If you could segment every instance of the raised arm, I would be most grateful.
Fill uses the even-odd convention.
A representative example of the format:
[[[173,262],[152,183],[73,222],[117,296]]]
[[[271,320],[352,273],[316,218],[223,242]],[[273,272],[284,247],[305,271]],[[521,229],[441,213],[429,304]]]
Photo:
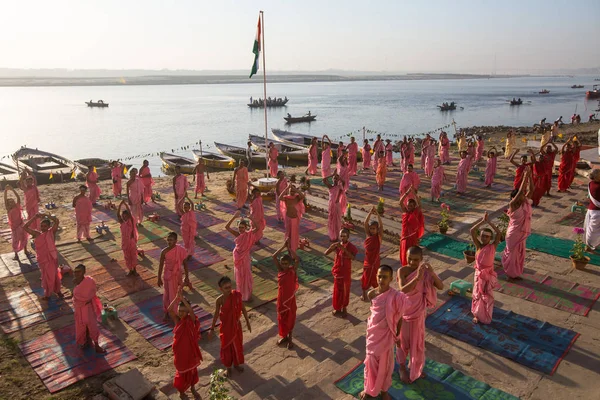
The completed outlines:
[[[365,233],[368,237],[369,231],[369,225],[370,219],[374,212],[376,212],[376,208],[374,206],[369,212],[365,218],[364,223],[364,227]]]
[[[238,210],[228,222],[225,227],[226,230],[235,236],[239,236],[239,232],[232,229],[231,226],[231,225],[235,219],[236,220],[240,215],[240,211]]]
[[[484,216],[485,221],[487,222],[490,227],[494,230],[495,234],[494,246],[496,246],[500,243],[501,239],[502,233],[495,224],[490,221],[487,212],[486,212]]]
[[[476,223],[470,228],[471,237],[477,249],[479,249],[482,247],[478,237],[477,236],[477,231],[485,222],[485,216],[484,216]],[[485,215],[487,216],[487,212]]]
[[[281,248],[280,248],[272,255],[273,259],[274,262],[277,267],[278,271],[280,271],[281,272],[283,270],[280,263],[279,258],[280,255],[283,251],[287,249],[289,241],[289,239],[286,239],[284,243]]]
[[[519,150],[514,150],[509,159],[510,163],[514,165],[514,166],[518,168],[519,166],[520,165],[516,163],[514,159],[518,151]]]
[[[399,201],[402,212],[408,212],[408,211],[405,205],[405,200],[412,188],[412,186],[403,194],[402,194]]]
[[[411,190],[412,189],[415,196],[415,199],[417,204],[417,208],[421,209],[421,202],[420,198],[417,193],[417,189],[411,186]]]
[[[251,326],[247,311],[245,306],[242,302],[242,313],[245,319],[247,327],[249,332],[251,332]]]
[[[423,278],[424,270],[423,266],[419,266],[417,274],[411,281],[407,281],[408,275],[403,273],[402,267],[398,272],[400,279],[399,285],[400,289],[403,293],[408,293],[412,291],[420,280]]]

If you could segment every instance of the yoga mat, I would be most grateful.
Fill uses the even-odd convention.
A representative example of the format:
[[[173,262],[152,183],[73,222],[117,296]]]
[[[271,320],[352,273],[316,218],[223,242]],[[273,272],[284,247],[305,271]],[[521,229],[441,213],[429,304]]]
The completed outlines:
[[[312,282],[316,280],[330,275],[334,262],[321,254],[314,254],[301,250],[297,250],[297,255],[300,259],[300,264],[297,273],[299,282],[303,283]],[[260,268],[268,269],[277,273],[277,268],[273,261],[272,257],[268,257],[256,262],[256,266]]]
[[[12,235],[10,227],[9,229],[6,229],[0,230],[0,237],[6,241],[10,243],[12,239]]]
[[[93,219],[96,218],[102,221],[106,222],[117,221],[117,219],[116,210],[113,210],[107,209],[103,206],[97,205],[93,207],[92,215]]]
[[[224,223],[225,221],[212,215],[208,214],[204,212],[195,212],[195,215],[197,223],[197,229],[201,229],[205,228],[210,227],[217,224]],[[181,224],[179,217],[175,212],[164,217],[163,219],[179,227]]]
[[[188,271],[192,271],[201,268],[209,266],[224,260],[224,258],[218,254],[210,251],[201,247],[195,247],[194,252],[192,259],[187,261]],[[160,261],[160,255],[163,249],[158,247],[145,251],[145,256],[154,258],[155,260]]]
[[[495,388],[464,374],[448,365],[427,359],[425,363],[424,371],[427,377],[419,380],[412,384],[404,384],[399,377],[399,365],[395,363],[392,378],[392,385],[388,393],[393,400],[408,399],[475,400],[518,400],[518,398]],[[364,389],[364,364],[361,363],[334,383],[340,390],[357,398]]]
[[[154,296],[119,310],[119,317],[139,333],[151,344],[160,350],[165,350],[172,345],[174,325],[169,318],[168,321],[163,321],[164,314],[163,307],[163,295]],[[201,332],[209,330],[212,323],[213,315],[194,304],[192,307],[201,324]]]
[[[59,253],[65,258],[74,263],[100,256],[107,255],[121,250],[120,246],[113,240],[103,240],[101,237],[91,242],[83,241],[79,243],[77,242],[59,245],[56,246]]]
[[[127,276],[129,270],[123,260],[119,260],[102,264],[86,265],[86,274],[94,278],[96,282],[99,295],[100,295],[111,301],[121,298],[136,292],[157,287],[157,277],[154,273],[139,265],[136,266],[137,276]]]
[[[214,245],[222,248],[228,251],[232,252],[235,248],[235,244],[233,235],[226,231],[221,232],[212,232],[200,238],[209,245]],[[276,242],[268,237],[264,237],[260,239],[260,244],[253,247],[253,249],[270,247]]]
[[[420,246],[426,247],[428,250],[448,256],[456,259],[460,259],[464,258],[463,251],[467,250],[469,243],[456,240],[448,236],[437,233],[428,233],[423,236],[420,241]]]
[[[577,227],[582,227],[586,215],[578,212],[572,212],[555,221],[555,223],[557,223],[564,226]]]
[[[237,205],[237,204],[233,202],[229,203],[225,203],[217,201],[208,203],[207,206],[210,209],[228,214],[232,215],[238,210]]]
[[[38,269],[37,261],[33,252],[27,257],[24,252],[18,252],[19,260],[14,260],[14,253],[8,253],[0,255],[0,278],[3,278],[22,274],[34,271]]]
[[[324,224],[315,220],[304,217],[300,220],[299,231],[300,235],[303,235],[313,231],[321,228],[325,226]],[[265,220],[268,226],[281,232],[285,232],[285,223],[278,221],[276,214],[272,215],[265,216]]]
[[[3,294],[0,303],[0,326],[4,333],[11,333],[47,321],[57,318],[61,316],[73,313],[72,299],[59,299],[53,294],[48,301],[40,300],[43,295],[43,289],[39,287],[32,288],[26,287],[19,289]]]
[[[100,332],[99,343],[106,350],[106,354],[99,354],[91,347],[81,350],[75,341],[75,325],[72,324],[55,331],[51,331],[34,339],[19,344],[22,353],[50,392],[54,393],[86,378],[94,376],[136,359],[135,355],[127,348],[123,342],[107,329],[99,325]]]
[[[472,323],[471,301],[460,296],[453,296],[426,319],[427,328],[489,351],[541,372],[552,375],[579,335],[578,333],[541,321],[498,308],[494,308],[492,323],[488,325],[482,324],[476,324]]]
[[[600,296],[600,289],[593,287],[551,277],[551,276],[535,272],[532,274],[526,273],[522,274],[520,280],[509,280],[504,271],[501,268],[497,270],[500,287],[497,291],[515,297],[522,298],[529,301],[583,316],[587,316],[596,301]]]

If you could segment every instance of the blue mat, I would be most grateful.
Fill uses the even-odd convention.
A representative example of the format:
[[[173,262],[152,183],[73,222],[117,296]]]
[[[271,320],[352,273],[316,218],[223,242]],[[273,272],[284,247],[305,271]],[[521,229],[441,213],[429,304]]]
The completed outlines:
[[[442,333],[469,344],[480,347],[533,369],[552,375],[559,364],[579,335],[574,331],[558,327],[551,324],[494,307],[493,320],[490,325],[472,323],[471,301],[459,296],[454,296],[426,318],[426,328]]]

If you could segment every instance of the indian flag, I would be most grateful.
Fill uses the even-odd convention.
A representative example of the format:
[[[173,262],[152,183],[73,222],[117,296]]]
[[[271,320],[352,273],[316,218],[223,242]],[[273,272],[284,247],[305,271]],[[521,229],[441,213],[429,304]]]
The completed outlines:
[[[259,60],[261,48],[261,23],[260,16],[259,16],[257,28],[257,32],[255,38],[253,46],[253,50],[252,50],[255,56],[251,71],[249,78],[250,78],[258,72],[259,66]]]

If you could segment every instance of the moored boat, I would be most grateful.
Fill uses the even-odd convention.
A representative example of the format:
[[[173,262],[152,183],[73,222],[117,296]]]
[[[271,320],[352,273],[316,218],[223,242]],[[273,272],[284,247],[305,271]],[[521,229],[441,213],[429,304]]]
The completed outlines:
[[[273,128],[272,131],[274,137],[279,140],[283,142],[288,143],[305,146],[310,146],[313,137],[317,137],[319,148],[321,145],[322,137],[287,131],[282,130]],[[334,152],[334,157],[338,147],[338,143],[332,141],[331,148]],[[359,149],[357,154],[357,160],[362,160],[362,155]],[[348,141],[343,144],[347,145]],[[361,143],[359,143],[359,148],[360,148]]]
[[[13,160],[19,171],[20,172],[27,168],[35,177],[38,183],[51,183],[68,181],[73,173],[77,176],[86,168],[78,163],[52,153],[46,152],[40,150],[23,147],[13,154]]]
[[[160,157],[163,163],[163,169],[166,174],[173,175],[175,174],[175,167],[177,166],[181,167],[181,172],[185,174],[192,174],[196,164],[192,159],[185,157],[169,153],[161,152]]]
[[[201,159],[203,160],[205,166],[213,169],[226,170],[230,170],[235,168],[235,160],[231,157],[220,154],[209,152],[197,150],[192,150],[196,162]]]
[[[591,91],[587,91],[586,94],[586,98],[591,99],[593,99],[600,98],[600,91],[599,87],[600,85],[593,85],[593,87]]]
[[[217,150],[220,153],[226,156],[233,158],[236,162],[240,160],[246,160],[246,148],[241,147],[237,146],[214,142],[214,144]],[[258,153],[253,151],[251,156],[253,165],[266,165],[265,154]]]
[[[86,158],[75,161],[83,166],[81,173],[77,178],[84,179],[89,169],[95,167],[98,175],[98,180],[107,180],[112,178],[112,172],[111,161],[103,159],[97,158]],[[125,169],[130,170],[132,166],[131,164],[127,165],[123,164]]]
[[[108,107],[109,105],[109,103],[104,103],[103,100],[99,100],[98,102],[89,101],[84,103],[87,104],[88,107],[101,107],[99,108]]]
[[[279,152],[278,159],[280,161],[296,161],[303,162],[308,160],[308,147],[284,142],[274,139],[268,139],[267,143],[272,143]],[[265,138],[257,135],[249,135],[249,139],[255,151],[264,154],[265,152]]]
[[[305,115],[301,117],[292,117],[289,113],[288,116],[283,118],[285,119],[288,124],[304,122],[311,122],[316,120],[316,115]]]
[[[9,160],[5,163],[0,163],[0,181],[3,185],[7,183],[16,183],[19,179],[19,174],[17,169],[15,165]]]

